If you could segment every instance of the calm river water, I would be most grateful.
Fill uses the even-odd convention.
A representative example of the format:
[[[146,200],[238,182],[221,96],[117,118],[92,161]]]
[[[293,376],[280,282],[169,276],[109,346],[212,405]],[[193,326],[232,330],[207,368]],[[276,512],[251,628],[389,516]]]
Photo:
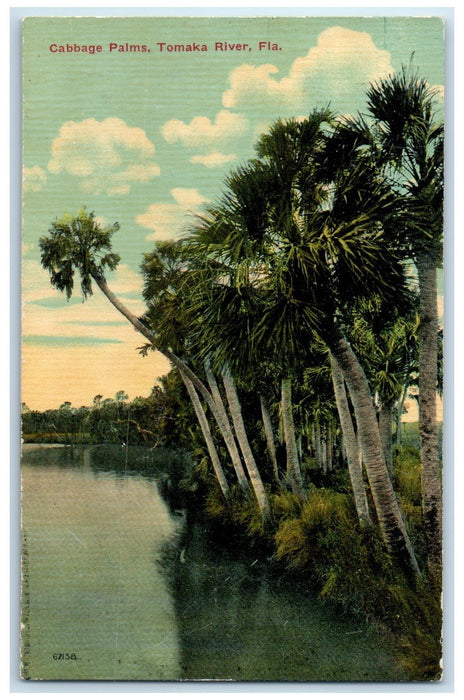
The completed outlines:
[[[362,622],[342,619],[312,598],[303,584],[277,579],[262,562],[246,552],[232,555],[208,540],[201,527],[187,528],[184,516],[171,513],[160,496],[155,479],[93,467],[88,449],[71,462],[65,449],[24,446],[22,473],[22,524],[23,560],[22,609],[22,655],[23,677],[48,680],[156,680],[201,679],[343,681],[402,681],[394,662],[394,651],[388,641],[374,628]]]

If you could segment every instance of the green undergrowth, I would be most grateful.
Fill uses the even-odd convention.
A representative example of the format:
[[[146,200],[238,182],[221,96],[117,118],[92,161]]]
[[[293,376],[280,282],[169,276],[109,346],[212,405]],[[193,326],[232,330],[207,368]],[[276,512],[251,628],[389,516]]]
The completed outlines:
[[[407,524],[410,537],[421,568],[426,566],[426,543],[424,533],[424,525],[422,507],[422,492],[420,458],[418,449],[410,445],[396,447],[394,453],[394,479],[399,502]]]
[[[440,586],[426,570],[421,505],[420,467],[417,450],[409,445],[395,452],[395,481],[398,495],[418,557],[424,572],[421,580],[411,583],[387,553],[375,528],[360,528],[351,495],[340,489],[309,486],[306,499],[282,489],[269,491],[270,516],[264,521],[252,492],[245,494],[236,487],[226,501],[211,476],[206,477],[207,469],[203,463],[203,474],[195,476],[202,484],[198,492],[203,492],[203,514],[220,538],[231,547],[238,540],[244,545],[258,548],[267,555],[270,562],[282,575],[307,580],[308,588],[324,602],[346,613],[379,625],[394,635],[399,664],[412,681],[437,680],[441,675],[441,605]]]

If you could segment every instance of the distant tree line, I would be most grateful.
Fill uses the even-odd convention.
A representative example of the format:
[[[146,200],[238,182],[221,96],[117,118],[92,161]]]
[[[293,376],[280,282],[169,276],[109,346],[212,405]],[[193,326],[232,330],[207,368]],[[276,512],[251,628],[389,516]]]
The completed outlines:
[[[186,427],[188,422],[189,404],[183,393],[183,387],[174,374],[171,373],[158,381],[148,397],[137,397],[130,401],[125,391],[119,390],[113,398],[96,395],[91,406],[74,407],[67,400],[57,408],[42,411],[29,409],[26,404],[22,404],[22,437],[24,442],[34,443],[85,444],[113,444],[144,445],[148,447],[191,447],[191,436]]]

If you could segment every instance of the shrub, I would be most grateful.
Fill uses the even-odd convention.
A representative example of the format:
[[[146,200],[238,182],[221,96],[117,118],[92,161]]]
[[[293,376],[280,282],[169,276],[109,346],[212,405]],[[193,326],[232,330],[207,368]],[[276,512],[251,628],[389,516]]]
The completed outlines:
[[[277,526],[282,519],[297,518],[300,516],[304,502],[301,496],[295,494],[289,491],[283,489],[276,493],[271,495],[271,508],[272,516]]]
[[[324,570],[327,562],[332,560],[339,546],[342,533],[349,533],[355,525],[353,518],[349,500],[345,495],[324,489],[314,489],[309,492],[307,501],[303,503],[299,515],[282,519],[275,536],[276,546],[276,556],[278,560],[284,561],[289,569],[294,570],[309,568],[313,576],[320,580],[324,578]]]

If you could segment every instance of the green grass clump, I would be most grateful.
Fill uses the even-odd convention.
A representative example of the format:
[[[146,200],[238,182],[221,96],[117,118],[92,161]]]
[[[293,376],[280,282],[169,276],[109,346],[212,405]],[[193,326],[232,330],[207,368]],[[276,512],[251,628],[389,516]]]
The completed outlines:
[[[272,517],[277,525],[282,519],[297,518],[300,516],[304,501],[302,497],[287,490],[281,489],[279,492],[271,494],[271,505]]]
[[[273,528],[271,519],[264,521],[255,496],[251,489],[245,492],[236,486],[231,489],[230,497],[226,500],[218,488],[210,489],[205,499],[204,506],[204,514],[207,520],[219,531],[223,534],[228,534],[235,539],[245,539],[249,546],[260,545],[267,549],[272,541]]]
[[[348,536],[354,526],[351,505],[346,495],[325,489],[314,489],[309,492],[308,497],[301,507],[299,514],[291,514],[286,518],[282,517],[275,536],[277,560],[285,562],[286,566],[291,570],[309,569],[313,577],[318,580],[325,580],[327,562],[333,559],[334,553],[339,548],[340,540],[344,533]]]

